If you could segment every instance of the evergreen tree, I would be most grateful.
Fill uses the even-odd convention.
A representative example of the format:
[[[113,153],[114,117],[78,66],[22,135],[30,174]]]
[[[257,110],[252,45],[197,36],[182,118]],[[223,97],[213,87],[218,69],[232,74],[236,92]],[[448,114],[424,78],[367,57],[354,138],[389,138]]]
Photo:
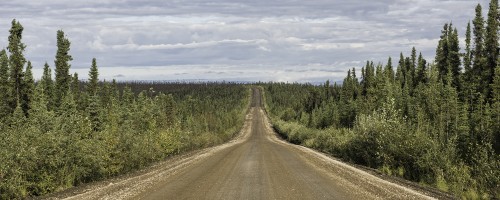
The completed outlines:
[[[113,79],[111,83],[112,98],[116,100],[119,100],[119,95],[120,97],[119,93],[120,93],[118,88],[118,84],[116,80],[117,79]]]
[[[90,117],[93,132],[94,131],[100,131],[102,127],[101,128],[102,125],[101,114],[99,110],[100,108],[100,104],[98,96],[98,75],[99,75],[96,62],[96,61],[95,57],[92,61],[92,64],[89,73],[89,81],[87,87],[87,92],[89,100],[89,105],[88,103],[87,111]]]
[[[498,0],[491,0],[488,15],[486,31],[485,36],[484,46],[485,50],[485,57],[486,61],[481,75],[482,76],[481,81],[483,89],[483,93],[488,100],[492,98],[491,89],[490,85],[493,81],[494,74],[497,63],[499,46],[498,41],[499,22],[498,19]]]
[[[351,70],[349,69],[347,73],[347,74],[346,78],[344,78],[342,86],[341,99],[346,100],[352,100],[354,91],[353,92],[354,88],[351,74]],[[306,106],[306,111],[309,111],[311,106]]]
[[[77,74],[76,71],[72,77],[71,84],[71,90],[75,99],[75,102],[79,103],[79,102],[81,95],[80,84],[78,76],[78,72]]]
[[[412,47],[411,56],[411,67],[412,69],[416,69],[417,65],[417,61],[416,48],[414,47]]]
[[[400,60],[399,60],[396,74],[396,78],[395,76],[397,82],[401,88],[404,86],[406,78],[405,79],[406,73],[405,60],[403,55],[401,51],[400,56]]]
[[[436,49],[436,55],[435,59],[439,74],[439,78],[440,80],[444,80],[448,71],[448,67],[449,67],[448,63],[449,47],[448,39],[449,29],[448,23],[446,23],[443,28],[441,32],[441,34],[440,39],[438,43],[438,47]]]
[[[448,68],[450,72],[451,70],[451,85],[459,90],[462,88],[460,78],[461,74],[461,70],[460,51],[458,35],[457,29],[456,28],[452,29],[451,23],[448,32],[448,53],[449,55],[447,56],[448,62]]]
[[[413,93],[413,80],[415,72],[415,68],[412,67],[412,62],[410,57],[406,57],[405,60],[406,72],[404,82],[404,86],[407,87],[409,94],[412,95]]]
[[[90,123],[91,121],[92,130],[97,132],[101,130],[102,124],[101,115],[100,110],[99,99],[97,95],[93,95],[89,97],[89,104],[87,108],[87,112],[89,115]]]
[[[0,122],[13,111],[8,103],[12,102],[10,95],[9,72],[8,59],[7,54],[5,50],[1,50],[3,51],[0,51]]]
[[[466,31],[465,46],[465,51],[463,61],[464,70],[463,77],[463,87],[462,91],[459,91],[462,100],[466,100],[466,99],[470,98],[472,92],[476,87],[474,84],[472,66],[472,60],[471,39],[471,30],[470,21],[467,25]]]
[[[362,95],[365,96],[369,95],[370,89],[371,91],[375,82],[375,73],[374,69],[373,62],[369,63],[371,62],[367,61],[365,68],[362,68],[362,79],[361,83]]]
[[[22,130],[23,126],[27,126],[26,121],[26,117],[22,110],[22,109],[19,103],[18,103],[12,115],[12,117],[10,121],[10,126],[14,128],[14,130]]]
[[[46,98],[47,108],[48,110],[52,110],[52,108],[53,104],[51,100],[53,99],[53,86],[52,73],[49,65],[47,64],[49,63],[45,63],[44,66],[43,73],[42,77],[40,81],[40,84],[43,90],[42,90],[44,93],[44,98]]]
[[[9,43],[7,48],[10,54],[9,62],[10,66],[10,76],[11,88],[12,88],[11,92],[11,96],[14,98],[12,102],[10,102],[11,108],[13,109],[17,107],[17,103],[21,102],[21,98],[23,74],[23,70],[26,60],[23,53],[26,47],[22,42],[22,38],[23,26],[19,22],[14,19],[12,22],[12,26],[10,30],[10,34],[8,39]]]
[[[26,116],[27,114],[28,116],[28,112],[31,108],[31,102],[34,94],[35,86],[34,80],[32,72],[32,67],[31,62],[28,61],[28,62],[22,84],[22,89],[21,107]]]
[[[79,123],[81,123],[81,119],[75,120],[78,118],[80,118],[80,116],[77,109],[77,106],[72,93],[68,87],[68,90],[57,111],[59,117],[61,121],[57,123],[62,127],[57,127],[59,128],[61,132],[68,134],[72,137],[74,137],[76,132],[77,132],[80,127]]]
[[[70,86],[71,81],[71,77],[69,73],[70,65],[69,63],[72,59],[71,55],[69,55],[70,46],[70,42],[65,36],[63,31],[59,30],[57,33],[57,52],[55,58],[55,89],[54,94],[55,100],[54,102],[58,108],[68,91]]]
[[[458,120],[458,97],[455,89],[452,85],[452,74],[448,72],[445,78],[444,84],[440,84],[440,102],[439,104],[440,110],[438,118],[438,129],[440,132],[440,138],[442,146],[446,146],[450,144],[449,142],[450,138],[457,136]]]
[[[134,95],[130,87],[129,86],[125,86],[123,89],[123,91],[121,99],[122,105],[124,107],[128,107],[125,105],[132,105],[132,104],[134,101]]]
[[[424,83],[424,84],[428,82],[427,73],[427,63],[425,59],[423,57],[421,53],[420,52],[418,59],[417,70],[416,68],[415,86],[416,86],[420,83]]]
[[[35,86],[35,90],[32,102],[31,103],[31,108],[29,111],[29,121],[30,125],[36,127],[42,133],[46,133],[54,129],[55,122],[54,117],[54,113],[48,109],[48,99],[44,91],[44,87],[42,84],[38,84]]]
[[[467,25],[466,32],[465,47],[465,51],[463,61],[464,68],[465,72],[464,71],[466,78],[468,73],[471,73],[472,67],[472,60],[471,41],[471,29],[470,22],[468,22]]]
[[[98,75],[99,75],[97,66],[95,57],[93,58],[91,67],[89,73],[89,80],[87,89],[87,93],[90,95],[96,95],[98,90]]]
[[[491,86],[492,90],[492,95],[493,99],[492,109],[493,117],[492,115],[493,121],[493,127],[492,127],[494,143],[493,142],[494,149],[497,154],[500,153],[500,62],[498,62],[497,60],[497,65],[495,69],[495,73],[493,82]],[[500,57],[499,60],[500,61]]]
[[[473,21],[474,48],[473,55],[472,78],[474,85],[478,87],[474,89],[479,92],[484,88],[484,83],[481,83],[481,75],[485,64],[484,49],[484,19],[482,15],[482,9],[480,4],[478,4],[475,9],[476,13],[475,17]]]
[[[353,68],[351,72],[352,81],[353,89],[353,98],[356,99],[359,95],[360,91],[359,93],[359,81],[356,75],[356,71],[354,67]]]
[[[392,60],[391,57],[389,57],[386,65],[384,69],[384,72],[388,80],[391,80],[389,81],[393,82],[395,77],[394,78],[394,73],[392,64]]]
[[[414,47],[412,47],[410,59],[410,63],[408,71],[409,73],[409,77],[411,77],[410,81],[409,79],[408,81],[412,89],[413,88],[416,86],[416,80],[415,82],[417,64],[418,60],[417,59],[416,48]]]
[[[491,86],[493,93],[493,102],[497,102],[500,103],[500,63],[498,63],[496,68],[495,69],[495,75],[493,79],[493,84]],[[498,58],[499,59],[500,61],[500,58]]]

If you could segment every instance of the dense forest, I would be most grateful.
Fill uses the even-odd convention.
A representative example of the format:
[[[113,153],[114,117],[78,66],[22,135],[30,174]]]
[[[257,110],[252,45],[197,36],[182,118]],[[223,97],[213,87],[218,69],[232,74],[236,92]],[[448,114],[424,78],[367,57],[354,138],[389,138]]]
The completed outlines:
[[[7,50],[0,51],[0,199],[24,198],[30,196],[37,196],[65,189],[79,184],[98,180],[133,171],[170,156],[189,150],[219,144],[232,138],[241,128],[249,102],[250,91],[245,85],[213,83],[193,84],[154,82],[135,82],[123,83],[100,81],[96,59],[89,63],[89,81],[80,81],[77,74],[70,74],[70,42],[62,30],[57,32],[57,50],[55,58],[55,76],[53,80],[51,67],[46,63],[44,67],[43,76],[36,82],[33,76],[31,63],[23,56],[26,46],[22,41],[23,26],[17,21],[13,19]]]
[[[347,161],[377,169],[382,173],[403,178],[440,189],[468,199],[483,199],[500,198],[500,79],[499,34],[500,18],[498,0],[491,0],[485,19],[481,5],[475,8],[475,18],[466,25],[465,44],[460,44],[459,33],[452,23],[444,24],[433,62],[428,61],[413,47],[406,57],[402,52],[396,64],[390,56],[385,64],[369,61],[359,70],[351,69],[341,84],[327,82],[323,85],[273,83],[261,84],[264,89],[265,106],[275,130],[288,141],[316,149]],[[8,46],[0,52],[0,199],[26,198],[63,190],[78,185],[119,175],[139,169],[166,158],[190,150],[220,144],[232,138],[241,128],[249,102],[250,90],[246,85],[218,83],[123,82],[99,80],[99,72],[96,59],[91,59],[88,80],[80,80],[77,74],[70,74],[72,57],[70,53],[71,43],[62,30],[56,31],[57,47],[53,71],[49,64],[45,63],[42,77],[35,79],[32,72],[32,63],[26,59],[24,53],[27,47],[22,41],[23,26],[14,19],[9,30]]]
[[[457,30],[451,22],[444,25],[437,48],[434,62],[428,62],[413,48],[408,58],[401,54],[395,70],[391,57],[384,65],[368,62],[362,67],[359,79],[355,68],[349,70],[342,84],[331,84],[327,82],[323,85],[273,83],[264,85],[267,108],[275,129],[288,141],[323,151],[348,161],[378,169],[384,173],[405,178],[425,185],[429,185],[465,198],[477,199],[500,198],[500,68],[498,36],[499,27],[498,0],[492,0],[490,4],[487,19],[484,20],[481,5],[477,5],[475,18],[468,24],[465,35],[465,49],[461,50]]]

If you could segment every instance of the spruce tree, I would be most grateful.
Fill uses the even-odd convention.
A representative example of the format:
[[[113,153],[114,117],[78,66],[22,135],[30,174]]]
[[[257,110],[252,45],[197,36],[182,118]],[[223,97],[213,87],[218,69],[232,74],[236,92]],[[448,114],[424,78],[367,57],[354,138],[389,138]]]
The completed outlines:
[[[89,82],[87,88],[87,92],[89,100],[87,101],[89,101],[87,109],[86,109],[89,115],[93,131],[100,131],[102,123],[101,122],[101,115],[99,110],[100,106],[100,104],[98,96],[98,75],[99,75],[96,62],[96,61],[95,57],[92,61],[92,64],[89,73]]]
[[[497,67],[498,52],[499,48],[498,39],[499,24],[498,19],[498,0],[491,0],[488,15],[486,31],[485,36],[484,46],[485,50],[485,57],[486,61],[482,71],[481,78],[483,93],[489,101],[492,97],[490,85],[493,81],[495,70],[496,65]]]
[[[78,103],[79,103],[81,93],[80,88],[80,84],[78,76],[78,72],[77,74],[76,71],[72,77],[71,82],[71,90],[75,99],[75,102]]]
[[[359,84],[360,86],[359,82],[358,78],[357,78],[355,69],[354,66],[351,72],[351,74],[352,80],[351,78],[353,90],[353,98],[356,99],[359,95],[360,91],[359,93],[359,87],[360,89]]]
[[[102,126],[100,108],[99,99],[97,95],[91,95],[93,96],[89,96],[89,103],[87,109],[86,107],[87,113],[88,113],[92,128],[93,131],[100,131]]]
[[[24,77],[23,76],[22,89],[21,107],[26,116],[27,114],[28,116],[28,112],[31,108],[31,104],[32,100],[34,94],[35,86],[34,80],[32,72],[32,66],[31,62],[28,61]]]
[[[122,95],[121,98],[122,107],[128,107],[128,105],[131,105],[134,101],[134,95],[130,87],[129,86],[125,86],[123,89]]]
[[[460,64],[461,66],[460,55],[460,50],[457,30],[454,28],[452,23],[444,25],[436,51],[436,55],[435,59],[439,72],[439,79],[446,84],[447,79],[450,80],[453,87],[460,89],[461,87],[460,75],[461,71]],[[452,73],[449,79],[447,78],[448,72]]]
[[[414,47],[412,47],[411,56],[411,68],[415,69],[417,66],[417,59],[416,48]]]
[[[470,79],[468,78],[466,78],[472,74],[469,73],[472,73],[472,60],[471,41],[471,29],[470,22],[468,22],[466,30],[465,47],[465,51],[463,61],[464,69],[464,73],[466,82],[470,83]]]
[[[112,97],[113,99],[118,100],[119,100],[119,93],[120,93],[118,88],[118,84],[116,80],[117,79],[113,79],[111,83]],[[327,93],[324,94],[327,95],[329,94]],[[326,99],[327,96],[325,96]]]
[[[19,22],[14,19],[12,22],[12,26],[10,30],[9,29],[10,34],[8,39],[9,43],[7,48],[10,54],[9,60],[10,68],[10,73],[11,95],[13,98],[10,104],[11,108],[14,109],[17,107],[17,103],[21,102],[21,98],[23,74],[23,70],[26,60],[23,53],[26,47],[22,42],[22,38],[23,26]]]
[[[52,73],[49,65],[47,63],[44,64],[43,74],[41,79],[40,82],[42,88],[43,94],[44,92],[44,97],[46,100],[47,105],[46,105],[48,110],[52,110],[53,106],[53,104],[51,100],[53,99],[53,92],[54,88],[53,83],[54,85],[52,78]]]
[[[496,67],[495,69],[495,73],[493,82],[491,86],[492,87],[493,101],[494,102],[500,103],[500,57],[498,58],[499,62]]]
[[[9,123],[12,128],[14,128],[14,130],[22,130],[25,128],[22,126],[27,126],[26,121],[26,117],[19,103],[18,103],[13,113]]]
[[[465,47],[465,52],[463,55],[463,64],[464,68],[463,79],[463,87],[462,91],[459,91],[462,100],[469,102],[472,93],[475,89],[476,87],[474,84],[472,66],[472,61],[471,38],[471,27],[470,22],[468,22],[466,30]]]
[[[416,49],[415,47],[412,47],[410,61],[409,74],[411,77],[412,78],[410,83],[413,89],[415,85],[416,86],[415,76],[416,76],[417,60],[418,62],[417,58]]]
[[[491,84],[492,92],[492,98],[493,127],[492,126],[493,134],[493,138],[494,144],[493,142],[494,149],[498,155],[499,152],[500,154],[500,58],[499,56],[497,63],[493,80],[493,83]]]
[[[480,4],[478,4],[475,9],[476,13],[473,23],[474,46],[473,55],[472,78],[473,82],[476,87],[475,90],[480,93],[484,87],[484,83],[481,83],[481,75],[485,64],[484,49],[484,19],[482,15],[482,9]]]
[[[48,99],[44,91],[44,87],[42,84],[38,84],[35,86],[35,90],[32,102],[31,103],[31,108],[29,111],[29,123],[33,126],[37,128],[42,133],[46,133],[54,129],[55,122],[53,112],[49,111],[48,107]]]
[[[405,77],[404,84],[407,88],[410,95],[413,94],[413,77],[415,69],[413,68],[412,67],[411,61],[410,57],[406,57],[405,60],[406,72]]]
[[[389,57],[386,65],[384,69],[384,73],[389,81],[392,82],[394,81],[394,73],[392,63],[392,59],[393,58]]]
[[[402,53],[400,53],[400,60],[399,60],[397,69],[396,76],[395,78],[397,82],[401,88],[404,86],[405,80],[406,70],[404,57]]]
[[[71,81],[71,77],[69,73],[70,65],[69,63],[72,59],[71,55],[69,55],[70,46],[70,42],[65,36],[63,31],[59,30],[57,33],[57,52],[55,58],[55,89],[54,94],[55,100],[54,102],[56,107],[58,107],[64,98],[68,91],[70,86]]]
[[[0,122],[13,111],[9,105],[12,101],[10,97],[10,91],[9,76],[9,72],[8,59],[7,54],[5,50],[1,50],[3,51],[0,51]]]
[[[374,81],[374,74],[373,63],[370,63],[368,60],[364,68],[362,68],[362,75],[361,88],[362,92],[360,93],[364,96],[367,96],[369,91],[373,87]]]
[[[90,96],[95,95],[97,94],[98,88],[98,77],[99,75],[97,66],[95,57],[93,58],[91,67],[89,73],[89,80],[88,85],[87,92]]]
[[[461,84],[460,78],[461,74],[461,70],[460,51],[458,33],[456,28],[452,30],[452,26],[450,25],[448,33],[448,54],[447,58],[448,68],[451,73],[451,85],[457,89],[457,90],[461,90],[462,87]]]
[[[428,82],[427,73],[427,63],[425,59],[423,57],[421,53],[420,52],[418,59],[417,68],[416,70],[415,85],[416,86],[421,83],[425,83],[424,84]]]

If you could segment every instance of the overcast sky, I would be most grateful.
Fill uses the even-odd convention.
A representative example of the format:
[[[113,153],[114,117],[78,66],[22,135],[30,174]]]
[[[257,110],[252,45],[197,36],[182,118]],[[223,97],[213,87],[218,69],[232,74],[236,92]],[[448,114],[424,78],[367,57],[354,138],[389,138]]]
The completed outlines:
[[[36,78],[40,78],[43,65],[47,61],[53,68],[56,49],[56,31],[62,28],[72,43],[70,53],[73,57],[71,72],[79,72],[80,78],[86,79],[92,58],[96,57],[102,78],[122,80],[218,80],[312,82],[330,80],[335,81],[342,80],[349,68],[363,66],[366,60],[385,62],[389,56],[398,58],[401,51],[406,55],[414,45],[428,59],[432,60],[443,23],[453,21],[463,39],[466,23],[474,17],[474,6],[480,3],[483,7],[483,12],[487,11],[489,0],[379,0],[375,1],[361,0],[219,0],[215,1],[199,0],[40,0],[2,0],[0,7],[0,48],[6,48],[11,19],[17,18],[24,27],[23,40],[27,47],[25,55],[33,63]]]

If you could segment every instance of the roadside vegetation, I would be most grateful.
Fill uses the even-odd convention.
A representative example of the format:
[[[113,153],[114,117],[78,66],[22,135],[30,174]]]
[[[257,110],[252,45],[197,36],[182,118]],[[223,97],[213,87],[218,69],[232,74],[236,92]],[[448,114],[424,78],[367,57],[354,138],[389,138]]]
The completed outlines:
[[[99,80],[99,74],[96,59],[89,63],[89,80],[84,82],[78,79],[78,74],[69,75],[71,56],[69,52],[71,43],[61,30],[57,32],[57,52],[55,58],[55,78],[53,79],[50,65],[45,64],[43,76],[36,83],[32,73],[32,64],[23,56],[26,45],[22,43],[23,26],[13,19],[7,50],[0,51],[0,199],[26,198],[63,190],[81,184],[111,177],[136,170],[179,153],[222,143],[232,138],[241,128],[249,102],[250,90],[246,86],[234,84],[206,83],[194,84],[155,82],[140,82],[118,83],[114,81],[108,82]]]
[[[429,63],[413,48],[409,57],[405,57],[402,52],[394,68],[391,57],[385,64],[375,64],[369,61],[362,69],[359,77],[354,68],[348,72],[342,84],[331,84],[327,82],[323,85],[271,83],[264,84],[267,109],[277,132],[290,142],[317,149],[348,161],[377,169],[386,174],[397,176],[426,185],[433,186],[466,199],[481,199],[500,198],[500,69],[498,37],[499,21],[497,0],[491,0],[487,19],[483,18],[481,5],[476,6],[476,17],[468,26],[465,35],[465,50],[460,50],[458,33],[451,23],[445,24],[436,50],[435,63]]]

